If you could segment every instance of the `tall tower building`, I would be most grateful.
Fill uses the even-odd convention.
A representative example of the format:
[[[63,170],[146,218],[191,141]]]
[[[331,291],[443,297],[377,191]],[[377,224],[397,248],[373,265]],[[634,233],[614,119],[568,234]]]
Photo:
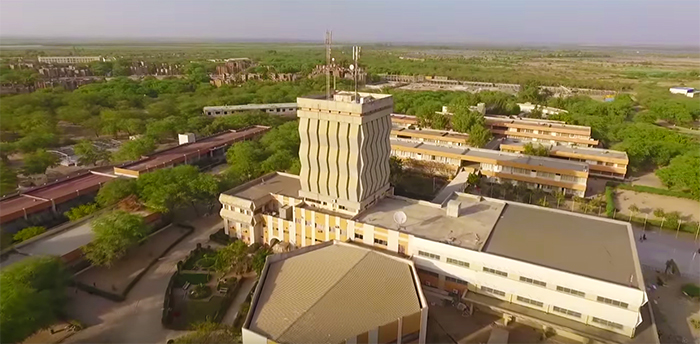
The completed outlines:
[[[329,209],[355,214],[360,212],[382,197],[390,190],[389,179],[390,140],[391,122],[390,115],[393,108],[393,100],[390,94],[378,94],[342,92],[334,95],[333,100],[302,97],[297,99],[301,142],[299,155],[301,160],[300,187],[299,196]]]

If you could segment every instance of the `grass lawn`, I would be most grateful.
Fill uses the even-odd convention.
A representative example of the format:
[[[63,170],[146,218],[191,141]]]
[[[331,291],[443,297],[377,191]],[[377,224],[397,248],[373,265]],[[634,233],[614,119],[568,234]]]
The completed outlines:
[[[700,286],[690,283],[682,286],[682,291],[687,295],[690,297],[695,298],[700,298]]]
[[[221,307],[224,297],[218,296],[213,296],[208,302],[187,300],[186,309],[184,315],[184,320],[188,326],[214,318],[217,312],[221,310]]]

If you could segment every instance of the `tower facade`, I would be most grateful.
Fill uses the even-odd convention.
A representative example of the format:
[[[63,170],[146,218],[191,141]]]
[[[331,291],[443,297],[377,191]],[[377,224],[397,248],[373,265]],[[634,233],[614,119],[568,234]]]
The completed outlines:
[[[298,98],[299,129],[301,141],[300,149],[301,171],[300,176],[301,188],[299,196],[328,209],[356,214],[365,209],[390,190],[389,173],[391,119],[390,115],[393,109],[393,100],[391,95],[362,93],[355,94],[342,92],[334,95],[333,99]]]

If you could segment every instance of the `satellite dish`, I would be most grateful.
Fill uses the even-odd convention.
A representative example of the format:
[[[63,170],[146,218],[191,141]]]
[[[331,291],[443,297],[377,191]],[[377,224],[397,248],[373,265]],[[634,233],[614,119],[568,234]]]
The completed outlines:
[[[350,70],[354,70],[354,65],[351,65],[349,66]]]
[[[394,213],[393,218],[394,222],[398,225],[400,226],[405,223],[407,219],[407,215],[402,211],[398,211]]]

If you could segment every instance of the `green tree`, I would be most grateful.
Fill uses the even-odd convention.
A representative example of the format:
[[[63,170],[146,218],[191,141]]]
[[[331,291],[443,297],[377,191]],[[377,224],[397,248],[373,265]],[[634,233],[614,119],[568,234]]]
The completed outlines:
[[[129,213],[121,210],[116,210],[102,215],[92,221],[92,229],[94,233],[94,238],[92,242],[83,248],[87,259],[93,264],[99,266],[109,266],[122,257],[128,249],[135,245],[148,234],[148,229],[142,217],[138,215]]]
[[[99,210],[98,204],[94,203],[87,203],[89,204],[80,205],[72,208],[68,211],[63,214],[71,221],[75,221],[84,217],[92,214]]]
[[[484,117],[479,113],[471,111],[468,108],[466,109],[459,108],[454,110],[454,114],[452,117],[452,128],[458,132],[467,133],[476,125],[484,125]]]
[[[550,152],[550,148],[541,144],[537,144],[537,146],[531,143],[527,143],[524,145],[524,149],[523,153],[526,155],[539,156],[549,156]]]
[[[483,147],[489,142],[490,142],[493,137],[490,131],[482,125],[473,125],[468,134],[469,136],[468,140],[468,144],[474,147]]]
[[[566,195],[563,191],[559,190],[558,190],[554,192],[554,196],[557,202],[557,206],[561,204],[565,201],[566,197]]]
[[[246,259],[248,247],[242,240],[237,240],[216,252],[214,259],[215,260],[214,267],[215,270],[220,273],[228,273],[232,268],[237,268],[236,265],[241,265],[244,261]]]
[[[34,226],[30,227],[27,227],[14,234],[13,239],[16,242],[21,242],[43,233],[46,231],[45,227],[41,226]]]
[[[137,184],[137,180],[128,178],[126,179],[115,179],[107,183],[100,188],[95,199],[96,203],[103,207],[105,207],[114,204],[127,197],[138,193]]]
[[[74,153],[79,157],[78,163],[83,166],[88,165],[95,165],[100,161],[104,162],[108,162],[110,158],[110,153],[104,149],[95,146],[91,141],[87,140],[82,140],[74,146]]]
[[[395,184],[399,182],[403,175],[404,171],[404,167],[403,160],[400,158],[395,156],[391,156],[389,162],[391,183]]]
[[[57,155],[50,153],[42,149],[40,149],[35,152],[30,154],[25,155],[24,164],[22,170],[24,175],[38,174],[42,174],[46,172],[47,168],[53,167],[58,165],[60,159]]]
[[[270,249],[266,248],[262,248],[259,250],[253,255],[252,260],[252,265],[253,271],[255,271],[258,276],[260,276],[264,267],[266,260],[266,258],[270,255],[272,255],[272,251]]]
[[[65,289],[67,285],[69,276],[58,258],[43,256],[30,256],[1,270],[0,275],[0,303],[2,307],[0,313],[0,333],[2,333],[2,341],[8,343],[22,342],[25,338],[37,331],[50,325],[62,314],[65,303]]]
[[[480,177],[478,174],[474,173],[471,173],[468,175],[467,184],[471,186],[475,186],[479,183],[481,178]]]
[[[150,208],[156,211],[165,212],[169,212],[180,206],[191,205],[196,210],[196,203],[201,202],[211,202],[215,200],[219,189],[217,181],[213,176],[204,173],[200,173],[196,167],[189,165],[181,165],[176,167],[168,169],[162,169],[142,175],[137,181],[137,186],[139,198]]]
[[[138,160],[143,156],[148,154],[154,151],[156,147],[155,140],[149,137],[143,137],[138,139],[125,142],[113,156],[116,161],[125,161]]]
[[[255,141],[243,141],[232,145],[226,153],[227,161],[229,165],[229,172],[236,176],[242,180],[247,180],[256,177],[261,173],[260,164],[265,153],[259,143]]]
[[[664,209],[660,208],[655,208],[653,211],[654,216],[658,218],[663,218],[665,217],[665,213]]]
[[[15,192],[17,188],[17,180],[18,180],[16,171],[8,166],[3,160],[0,160],[0,195],[3,195]]]
[[[697,199],[700,199],[700,150],[696,149],[688,153],[675,157],[671,160],[669,165],[656,171],[656,174],[662,182],[670,189],[674,189],[688,192]]]

